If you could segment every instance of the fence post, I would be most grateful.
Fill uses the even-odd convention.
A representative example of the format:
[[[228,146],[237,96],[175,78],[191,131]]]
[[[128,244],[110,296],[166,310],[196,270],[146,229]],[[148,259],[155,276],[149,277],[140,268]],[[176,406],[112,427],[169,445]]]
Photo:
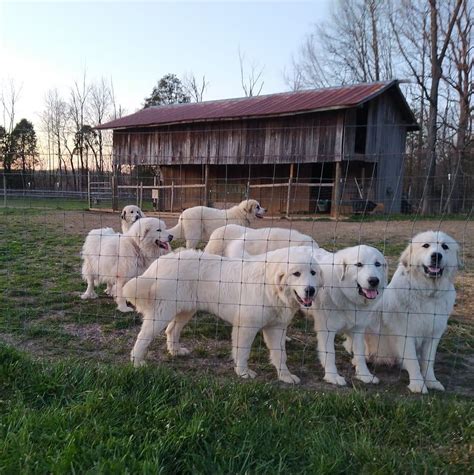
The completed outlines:
[[[333,202],[331,208],[331,213],[335,218],[339,218],[340,198],[340,192],[341,170],[341,161],[337,161],[335,164],[335,173],[333,193]]]
[[[290,174],[288,182],[287,198],[286,211],[286,218],[289,218],[290,212],[290,207],[291,195],[293,178],[294,170],[294,165],[292,162],[290,165]]]
[[[111,178],[112,196],[112,210],[115,211],[118,209],[118,195],[117,178],[115,174],[113,174]]]
[[[4,207],[7,207],[7,189],[6,180],[6,176],[7,175],[3,174],[3,182],[4,200]]]
[[[90,175],[90,171],[88,170],[87,179],[88,177],[87,187],[88,203],[88,207],[89,211],[92,207],[91,194],[91,184]]]
[[[140,185],[140,190],[139,201],[139,205],[140,209],[142,208],[143,198],[143,183],[141,180]]]
[[[172,181],[171,186],[171,198],[170,209],[171,213],[173,212],[174,198],[174,181]]]
[[[204,206],[209,206],[209,165],[207,164],[205,164],[204,189]]]

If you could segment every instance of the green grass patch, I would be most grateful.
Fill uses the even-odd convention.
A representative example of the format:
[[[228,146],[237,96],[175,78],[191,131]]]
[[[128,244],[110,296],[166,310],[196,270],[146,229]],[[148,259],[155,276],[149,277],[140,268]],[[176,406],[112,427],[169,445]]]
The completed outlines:
[[[393,398],[354,392],[348,394],[324,393],[294,389],[282,390],[276,385],[222,381],[207,377],[184,377],[162,368],[133,369],[129,367],[104,366],[80,362],[47,363],[35,362],[14,350],[0,346],[1,399],[0,404],[0,472],[5,473],[242,473],[402,473],[469,472],[469,444],[472,440],[473,407],[470,401],[460,398],[417,397]]]

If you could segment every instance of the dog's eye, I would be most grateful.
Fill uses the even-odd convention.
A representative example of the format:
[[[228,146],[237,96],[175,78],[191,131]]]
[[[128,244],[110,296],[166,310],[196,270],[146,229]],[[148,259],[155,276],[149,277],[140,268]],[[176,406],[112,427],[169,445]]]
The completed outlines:
[[[426,243],[421,247],[425,248],[429,248],[430,246],[430,244],[428,243]]]
[[[381,263],[377,261],[376,261],[374,265],[377,267],[380,267],[381,265]]]
[[[444,250],[448,250],[449,248],[447,244],[443,243],[442,246],[442,247]]]
[[[292,274],[296,277],[300,277],[301,275],[301,273],[299,272],[295,272]]]
[[[316,272],[314,270],[310,270],[312,271],[310,272],[312,276],[316,275]]]
[[[162,230],[160,229],[158,229],[157,232],[162,232]]]
[[[358,267],[362,267],[364,265],[360,262],[359,262],[355,265]]]

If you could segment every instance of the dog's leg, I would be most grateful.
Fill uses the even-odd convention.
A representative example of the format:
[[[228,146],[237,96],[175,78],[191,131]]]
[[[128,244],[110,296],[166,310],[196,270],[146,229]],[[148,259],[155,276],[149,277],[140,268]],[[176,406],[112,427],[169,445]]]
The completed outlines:
[[[87,288],[85,292],[81,295],[81,299],[85,300],[86,299],[94,299],[98,297],[94,289],[94,280],[93,276],[89,275],[86,276],[87,284]]]
[[[433,338],[423,342],[421,353],[421,369],[424,376],[427,388],[432,389],[443,391],[445,390],[444,386],[437,379],[434,372],[434,365],[437,349],[440,339],[438,338]]]
[[[190,321],[194,314],[194,312],[183,312],[176,315],[173,321],[169,323],[166,329],[167,341],[167,348],[169,352],[172,356],[180,356],[187,355],[191,352],[187,348],[180,346],[180,338],[181,332],[185,325]]]
[[[353,353],[352,364],[354,365],[356,372],[355,377],[365,383],[379,384],[379,379],[371,373],[367,366],[366,360],[365,349],[365,331],[360,330],[352,334],[352,347]]]
[[[145,358],[148,348],[155,336],[159,334],[166,326],[169,322],[169,319],[163,320],[157,320],[151,315],[145,315],[144,318],[141,329],[131,353],[131,361],[135,367],[139,367],[145,365]]]
[[[325,330],[317,330],[318,353],[321,364],[325,371],[324,380],[329,383],[343,386],[347,384],[344,378],[338,374],[336,363],[336,359],[334,341],[336,333],[337,332]]]
[[[398,337],[397,347],[398,345],[398,354],[401,355],[402,366],[409,374],[410,383],[408,387],[411,392],[424,394],[428,392],[423,375],[422,375],[417,355],[415,344],[415,339],[411,337]]]
[[[115,286],[115,291],[116,295],[115,296],[116,302],[118,306],[117,309],[121,312],[125,313],[129,312],[133,312],[134,310],[126,304],[126,300],[122,295],[123,285],[124,287],[125,282],[121,279],[117,279]]]
[[[251,349],[251,346],[260,328],[256,327],[252,327],[234,326],[232,332],[232,354],[235,366],[235,371],[237,375],[243,378],[255,378],[256,373],[248,368],[248,361]]]
[[[286,335],[287,327],[267,327],[262,329],[265,343],[269,350],[271,363],[275,366],[278,375],[278,379],[286,383],[297,384],[301,381],[296,375],[290,373],[286,363],[287,358],[286,349]]]

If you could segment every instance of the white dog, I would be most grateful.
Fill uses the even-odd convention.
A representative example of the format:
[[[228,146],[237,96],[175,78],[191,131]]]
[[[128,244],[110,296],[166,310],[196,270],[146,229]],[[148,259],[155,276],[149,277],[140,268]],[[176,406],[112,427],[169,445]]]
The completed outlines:
[[[382,311],[381,319],[367,331],[366,341],[368,354],[376,361],[383,363],[399,363],[408,372],[410,380],[408,388],[414,393],[426,393],[428,389],[444,390],[443,385],[435,378],[434,363],[439,342],[446,329],[449,316],[453,309],[456,294],[453,282],[458,266],[458,257],[459,247],[455,240],[443,232],[428,231],[415,236],[401,255],[399,265],[390,283],[385,291],[383,300],[379,306]]]
[[[259,255],[274,250],[287,247],[310,246],[316,249],[318,245],[311,237],[301,233],[295,229],[289,229],[274,227],[255,229],[249,228],[234,224],[229,224],[215,230],[211,235],[208,243],[204,251],[213,254],[229,257],[244,257],[247,255]]]
[[[324,380],[332,384],[345,385],[347,381],[337,372],[334,341],[336,334],[343,333],[350,336],[346,348],[353,353],[352,362],[356,370],[355,377],[366,383],[378,383],[378,379],[370,373],[366,363],[364,339],[365,330],[375,318],[375,307],[383,292],[387,279],[387,264],[383,255],[375,248],[364,245],[360,245],[341,250],[333,254],[320,249],[313,252],[321,269],[324,287],[319,291],[314,307],[308,312],[314,317],[314,324],[317,335],[319,357],[325,372]]]
[[[124,207],[121,213],[121,221],[122,233],[126,233],[135,222],[139,219],[145,217],[145,215],[139,207],[134,205],[129,205]]]
[[[165,222],[155,218],[142,218],[133,224],[127,233],[122,234],[116,233],[110,228],[95,229],[89,232],[82,249],[83,264],[82,269],[82,277],[87,283],[87,289],[81,298],[88,299],[98,298],[93,288],[100,283],[106,283],[109,291],[113,288],[119,311],[126,312],[134,311],[127,306],[122,294],[123,285],[131,278],[141,274],[155,259],[171,250],[169,243],[173,237],[166,229]]]
[[[208,240],[211,234],[214,230],[227,224],[236,224],[246,226],[250,225],[253,220],[263,218],[266,211],[256,200],[251,199],[240,202],[242,203],[225,210],[199,206],[186,209],[180,216],[177,225],[169,230],[172,235],[177,239],[185,239],[187,248],[196,247],[199,242],[203,240]]]
[[[232,351],[236,374],[244,378],[254,378],[256,373],[248,368],[248,360],[252,344],[258,331],[262,329],[265,342],[270,352],[270,359],[277,371],[279,379],[287,383],[299,383],[299,378],[288,371],[286,363],[285,337],[288,325],[298,309],[311,307],[319,285],[319,269],[313,258],[311,248],[300,247],[277,250],[250,260],[224,258],[194,250],[187,250],[164,256],[153,263],[143,275],[129,281],[123,289],[123,294],[143,316],[143,324],[131,354],[131,359],[135,366],[143,365],[147,349],[154,337],[167,327],[167,348],[172,355],[187,354],[188,350],[180,346],[179,341],[181,330],[198,309],[214,313],[232,325]]]

